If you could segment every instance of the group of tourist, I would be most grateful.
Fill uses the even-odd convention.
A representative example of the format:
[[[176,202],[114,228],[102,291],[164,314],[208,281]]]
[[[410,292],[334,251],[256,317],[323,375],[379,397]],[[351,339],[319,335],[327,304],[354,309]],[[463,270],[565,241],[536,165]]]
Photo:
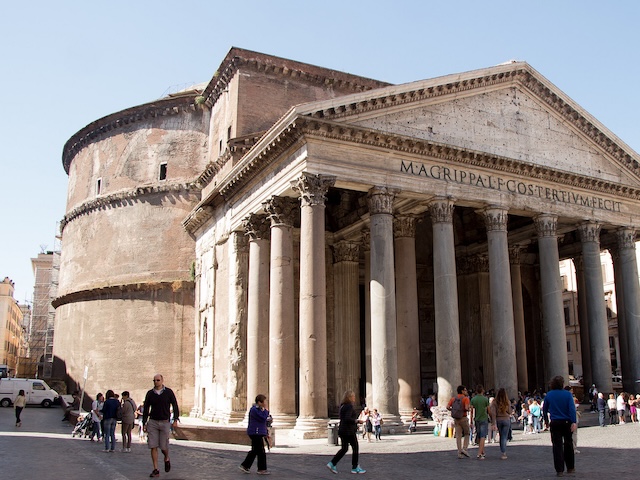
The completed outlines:
[[[121,451],[127,453],[131,452],[131,441],[133,428],[138,418],[141,426],[141,414],[142,404],[139,408],[131,397],[129,391],[123,391],[121,397],[111,389],[106,391],[106,398],[102,393],[98,393],[91,406],[92,429],[89,437],[90,441],[94,441],[94,436],[99,443],[102,439],[104,442],[104,452],[114,452],[116,440],[116,427],[118,422],[121,422],[121,433],[123,446]]]
[[[511,437],[511,424],[516,412],[513,404],[504,388],[499,389],[493,401],[485,396],[483,387],[479,385],[476,389],[475,394],[470,400],[467,388],[462,385],[457,388],[457,395],[449,400],[447,407],[454,421],[458,459],[470,458],[468,447],[470,439],[470,420],[473,420],[479,448],[477,458],[484,461],[486,455],[484,447],[490,424],[491,430],[498,432],[500,444],[501,460],[507,460],[507,444]],[[566,467],[568,473],[575,472],[575,452],[574,433],[577,429],[576,399],[569,390],[564,389],[564,377],[556,376],[550,381],[550,389],[541,405],[535,399],[529,399],[521,405],[521,417],[527,417],[527,427],[531,417],[530,432],[540,432],[540,422],[544,421],[545,427],[550,429],[553,448],[554,466],[558,476],[562,476]]]
[[[381,427],[383,423],[382,415],[375,408],[371,410],[367,407],[365,407],[360,414],[359,419],[359,423],[361,426],[361,431],[363,440],[366,438],[368,442],[371,442],[371,434],[374,434],[376,441],[381,440]]]
[[[601,427],[605,427],[605,417],[608,411],[609,421],[609,425],[613,425],[638,422],[638,417],[637,413],[640,406],[640,395],[629,394],[625,392],[621,392],[616,397],[613,393],[609,394],[609,398],[605,400],[603,392],[596,392],[596,407],[599,417],[599,423]]]
[[[177,425],[179,414],[179,408],[174,392],[169,388],[165,387],[162,375],[156,374],[153,379],[154,387],[148,391],[143,402],[138,406],[127,391],[123,391],[120,396],[112,390],[107,390],[106,394],[98,393],[91,406],[92,426],[89,441],[104,441],[104,452],[109,453],[115,452],[116,435],[116,424],[121,421],[122,448],[121,452],[130,453],[134,425],[138,425],[138,436],[141,441],[147,436],[147,443],[151,453],[153,469],[149,477],[158,477],[160,474],[158,466],[158,448],[162,451],[164,458],[164,472],[169,472],[171,468],[168,445],[171,428]]]

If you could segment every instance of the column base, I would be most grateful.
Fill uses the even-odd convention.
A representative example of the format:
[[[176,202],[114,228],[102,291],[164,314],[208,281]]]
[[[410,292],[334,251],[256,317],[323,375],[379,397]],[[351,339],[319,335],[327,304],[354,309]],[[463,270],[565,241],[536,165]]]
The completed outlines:
[[[296,414],[274,413],[270,415],[272,415],[273,421],[273,427],[280,429],[293,429],[296,425]]]
[[[218,416],[216,416],[216,421],[225,424],[235,424],[243,422],[245,418],[245,411],[231,411],[229,412],[223,412]]]
[[[401,419],[400,415],[390,414],[382,414],[383,423],[382,428],[383,433],[393,435],[406,433],[406,428]]]
[[[193,407],[190,412],[189,415],[189,417],[194,418],[199,418],[200,416],[200,411],[198,407]]]
[[[291,434],[294,438],[303,439],[312,439],[327,438],[327,433],[329,418],[304,418],[298,417],[295,426],[291,432]]]

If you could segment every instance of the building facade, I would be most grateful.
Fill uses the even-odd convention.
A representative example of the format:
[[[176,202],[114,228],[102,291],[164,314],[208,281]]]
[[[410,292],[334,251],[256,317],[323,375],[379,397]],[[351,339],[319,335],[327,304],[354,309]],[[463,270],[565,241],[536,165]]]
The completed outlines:
[[[640,341],[640,323],[635,315],[640,303],[634,236],[640,221],[640,158],[631,149],[527,63],[517,62],[398,86],[253,52],[232,48],[209,83],[196,90],[106,117],[86,127],[66,144],[63,161],[70,178],[68,209],[65,219],[56,327],[68,333],[55,346],[75,379],[87,362],[94,362],[93,387],[118,382],[117,338],[146,362],[138,370],[146,374],[172,362],[182,367],[168,375],[198,416],[222,422],[240,422],[257,393],[267,394],[275,424],[304,437],[325,435],[327,416],[336,413],[343,391],[350,388],[381,412],[388,427],[407,419],[422,393],[437,388],[439,402],[446,402],[460,383],[506,388],[510,394],[545,385],[551,376],[569,374],[560,260],[571,258],[576,266],[583,345],[584,376],[607,392],[612,389],[608,326],[600,257],[602,249],[614,250],[619,323],[627,346]],[[621,362],[627,378],[640,378],[638,351],[621,348]],[[84,337],[83,347],[69,340],[74,332]],[[169,194],[162,181],[180,183]],[[171,295],[156,299],[170,285]]]
[[[21,307],[14,298],[14,283],[6,276],[0,284],[0,342],[0,364],[7,366],[7,370],[8,376],[14,377],[18,371],[23,340],[23,330],[22,326],[23,316],[23,311]]]

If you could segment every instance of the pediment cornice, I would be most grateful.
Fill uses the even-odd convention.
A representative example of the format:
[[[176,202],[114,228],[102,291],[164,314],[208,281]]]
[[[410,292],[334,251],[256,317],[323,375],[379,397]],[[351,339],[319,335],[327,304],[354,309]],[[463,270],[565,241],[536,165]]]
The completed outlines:
[[[332,105],[327,102],[318,102],[320,108],[314,109],[312,105],[305,111],[300,113],[316,119],[337,120],[356,115],[365,115],[385,108],[406,106],[410,104],[445,96],[458,97],[462,94],[468,94],[475,89],[494,88],[501,85],[518,84],[539,99],[563,119],[640,179],[640,159],[635,152],[538,73],[526,63],[512,63],[514,64],[481,70],[482,74],[474,75],[475,71],[462,75],[445,77],[375,90],[366,97],[342,97],[334,100]]]

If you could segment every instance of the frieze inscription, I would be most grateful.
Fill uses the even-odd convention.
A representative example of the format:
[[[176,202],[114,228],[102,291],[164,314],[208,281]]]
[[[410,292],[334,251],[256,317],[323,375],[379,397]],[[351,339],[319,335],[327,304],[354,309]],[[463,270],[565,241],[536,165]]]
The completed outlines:
[[[445,182],[471,186],[529,196],[547,200],[616,212],[620,212],[622,202],[605,199],[601,197],[585,195],[565,190],[547,187],[512,179],[506,180],[501,177],[494,175],[479,174],[471,171],[435,165],[426,165],[422,163],[408,162],[402,160],[400,166],[400,172]]]

